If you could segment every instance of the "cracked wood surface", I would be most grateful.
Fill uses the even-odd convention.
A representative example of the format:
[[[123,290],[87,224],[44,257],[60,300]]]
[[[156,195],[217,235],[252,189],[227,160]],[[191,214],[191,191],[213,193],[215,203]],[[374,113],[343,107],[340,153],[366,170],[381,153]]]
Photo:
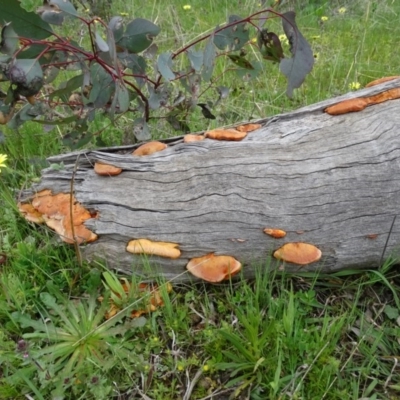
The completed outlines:
[[[378,266],[393,221],[400,208],[400,99],[368,107],[362,112],[331,116],[323,112],[326,107],[344,99],[372,95],[400,85],[400,79],[309,106],[296,111],[260,121],[264,126],[239,142],[226,142],[207,139],[199,142],[183,143],[181,137],[167,140],[169,148],[144,158],[130,155],[135,146],[126,146],[95,151],[82,151],[51,157],[50,163],[64,163],[64,169],[45,169],[40,182],[26,196],[43,189],[51,189],[53,193],[70,191],[71,179],[76,162],[77,169],[73,186],[76,199],[86,208],[98,210],[98,218],[89,220],[84,224],[100,237],[97,241],[82,247],[84,257],[89,260],[102,259],[110,267],[129,273],[134,272],[147,277],[159,274],[182,281],[192,279],[184,269],[190,259],[210,253],[233,256],[243,263],[244,277],[253,277],[255,265],[283,268],[282,263],[270,259],[272,252],[287,242],[307,242],[315,245],[322,250],[322,260],[305,266],[287,264],[283,267],[288,272],[321,270],[328,272],[346,268],[368,268]],[[144,257],[128,253],[125,249],[129,240],[138,238],[178,243],[182,253],[180,258],[174,260],[153,256]],[[400,249],[400,217],[391,231],[385,256],[397,257]],[[93,166],[96,160],[123,168],[120,175],[111,178],[94,174]],[[284,229],[288,233],[283,239],[275,239],[263,233],[265,227]]]

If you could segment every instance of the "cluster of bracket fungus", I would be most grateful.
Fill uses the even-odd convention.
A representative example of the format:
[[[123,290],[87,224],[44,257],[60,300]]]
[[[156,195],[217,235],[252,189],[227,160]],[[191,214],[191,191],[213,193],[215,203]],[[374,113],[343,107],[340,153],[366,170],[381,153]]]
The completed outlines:
[[[262,124],[247,124],[243,125],[233,128],[226,128],[228,129],[219,128],[208,131],[204,134],[205,138],[217,140],[232,141],[240,141],[246,137],[248,132],[250,132],[260,128]]]
[[[262,231],[266,234],[274,238],[282,238],[286,236],[286,232],[284,230],[272,228],[266,228]]]
[[[400,98],[400,88],[393,88],[395,89],[390,89],[381,93],[367,97],[362,97],[346,100],[338,103],[326,108],[324,111],[331,115],[339,115],[348,113],[361,111],[368,106],[378,104],[386,101]],[[399,76],[394,76],[390,77],[382,78],[371,82],[365,87],[370,87],[395,79],[400,78]]]
[[[154,242],[150,240],[146,239],[137,239],[129,241],[126,250],[129,252],[135,254],[140,254],[155,255],[168,258],[175,259],[180,257],[181,252],[177,243],[163,242]]]
[[[114,176],[118,175],[122,172],[122,168],[116,167],[112,165],[96,162],[94,168],[94,170],[98,175],[103,176]]]
[[[44,223],[49,227],[56,231],[63,241],[67,243],[77,243],[79,244],[96,241],[97,235],[85,227],[84,222],[89,219],[95,217],[79,203],[76,201],[75,197],[67,193],[60,193],[55,195],[49,190],[44,190],[37,193],[30,203],[23,204],[19,204],[19,210],[29,222]]]
[[[185,268],[195,276],[208,282],[215,283],[229,279],[240,272],[242,266],[240,262],[233,257],[222,255],[217,256],[213,253],[211,253],[201,257],[191,259]]]
[[[167,148],[167,144],[157,141],[153,141],[146,143],[138,147],[132,154],[136,156],[143,156],[150,155],[157,152],[161,151]]]
[[[274,252],[273,255],[276,258],[283,261],[300,265],[306,265],[320,260],[322,255],[322,251],[312,244],[299,242],[294,242],[290,243],[285,244]]]
[[[195,142],[204,140],[206,138],[202,135],[190,134],[186,134],[183,139],[184,143]]]

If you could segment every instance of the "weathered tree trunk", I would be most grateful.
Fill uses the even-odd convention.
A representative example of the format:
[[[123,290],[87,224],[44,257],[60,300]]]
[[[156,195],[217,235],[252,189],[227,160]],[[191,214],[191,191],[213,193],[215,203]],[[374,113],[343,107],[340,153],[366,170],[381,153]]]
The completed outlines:
[[[400,79],[303,108],[293,112],[258,121],[264,125],[239,142],[208,140],[184,144],[181,137],[167,140],[168,148],[152,155],[140,157],[131,155],[134,145],[95,151],[84,151],[51,157],[50,163],[64,163],[64,169],[45,169],[40,183],[32,189],[25,201],[37,191],[49,189],[54,193],[70,193],[72,176],[75,199],[88,209],[97,211],[97,217],[86,220],[85,225],[99,236],[97,240],[80,248],[87,260],[103,259],[109,267],[129,273],[133,272],[147,276],[158,273],[169,279],[187,280],[191,278],[184,268],[190,259],[210,253],[233,256],[242,263],[245,278],[253,276],[255,265],[266,265],[272,252],[287,242],[304,242],[314,244],[322,251],[322,260],[304,266],[272,260],[271,266],[291,272],[320,270],[328,272],[346,268],[362,268],[378,266],[390,231],[385,257],[397,255],[400,248],[400,217],[390,233],[391,225],[400,208],[400,100],[393,100],[367,107],[364,111],[335,116],[322,112],[326,107],[346,99],[377,94],[400,86]],[[126,251],[127,242],[138,238],[177,243],[182,255],[176,259],[153,256],[134,255]],[[121,175],[106,177],[97,175],[92,168],[96,161],[123,168]],[[265,227],[278,228],[288,232],[285,238],[275,239],[262,232]]]

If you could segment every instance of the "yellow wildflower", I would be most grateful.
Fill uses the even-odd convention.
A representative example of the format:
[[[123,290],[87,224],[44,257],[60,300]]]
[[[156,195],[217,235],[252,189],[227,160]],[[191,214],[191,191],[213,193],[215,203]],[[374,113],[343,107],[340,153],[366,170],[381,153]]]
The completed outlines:
[[[1,168],[5,168],[6,166],[5,161],[6,163],[7,157],[8,156],[4,154],[0,154],[0,171],[1,173]]]
[[[321,19],[322,22],[326,22],[328,19],[328,17],[326,16],[322,16]]]
[[[202,369],[203,369],[204,373],[205,372],[209,371],[210,368],[209,365],[205,364],[207,365],[204,365]]]
[[[282,44],[287,45],[289,44],[289,42],[285,34],[281,34],[280,36],[279,34],[279,39]]]
[[[190,10],[191,9],[191,5],[184,5],[183,8],[185,10]]]
[[[340,7],[342,8],[339,8],[338,12],[341,14],[344,14],[346,12],[346,8],[344,7]]]
[[[354,90],[358,90],[360,88],[361,84],[358,82],[353,82],[349,83],[349,89]]]
[[[179,364],[177,368],[178,370],[179,371],[183,371],[184,370],[184,366],[180,364],[180,366]]]
[[[120,15],[123,16],[128,16],[129,14],[125,12],[120,12]]]

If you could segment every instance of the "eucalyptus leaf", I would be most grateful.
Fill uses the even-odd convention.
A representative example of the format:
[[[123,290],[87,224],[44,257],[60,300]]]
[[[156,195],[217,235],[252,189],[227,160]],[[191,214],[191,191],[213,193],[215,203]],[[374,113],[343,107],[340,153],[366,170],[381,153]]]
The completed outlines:
[[[204,52],[200,50],[198,51],[194,49],[190,48],[186,51],[188,57],[190,61],[191,66],[196,72],[200,72],[203,65],[204,56]]]
[[[211,35],[207,42],[204,52],[203,67],[202,73],[202,77],[205,81],[209,81],[211,78],[214,69],[214,65],[216,56],[216,51],[214,43],[214,37],[215,36]]]
[[[166,52],[160,54],[157,61],[157,68],[160,73],[162,76],[166,81],[170,81],[175,79],[175,75],[172,70],[172,53],[170,52]]]
[[[0,51],[5,54],[12,55],[13,55],[16,50],[18,46],[19,39],[18,36],[12,27],[11,23],[6,23],[3,27],[1,31],[1,36]]]
[[[231,15],[228,19],[227,25],[230,25],[223,29],[219,30],[219,27],[216,29],[220,31],[215,32],[214,37],[214,42],[218,49],[222,50],[226,50],[226,49],[235,51],[241,49],[249,40],[249,32],[246,26],[246,22],[241,22],[236,24],[234,23],[243,19],[239,16],[235,15]]]
[[[138,118],[133,121],[133,132],[135,136],[138,141],[145,141],[151,139],[151,136],[149,128],[147,123],[144,118]]]
[[[41,67],[39,63],[36,59],[16,59],[12,65],[9,70],[9,78],[12,84],[16,85],[15,93],[27,97],[35,95],[39,92],[43,85],[43,72]]]
[[[150,46],[153,42],[153,38],[159,34],[160,28],[152,22],[145,19],[137,18],[128,23],[124,32],[121,38],[116,44],[132,53],[138,53],[144,50]]]
[[[106,52],[110,51],[109,50],[109,46],[106,41],[102,38],[100,34],[96,31],[95,34],[95,42],[99,51]]]
[[[119,16],[116,16],[112,17],[108,25],[108,29],[110,29],[113,34],[113,35],[115,42],[118,42],[122,37],[124,29],[123,22],[123,18]]]
[[[311,47],[298,28],[295,21],[295,12],[291,11],[282,14],[282,23],[284,31],[290,43],[290,50],[293,55],[291,59],[285,58],[280,61],[280,71],[286,76],[288,80],[286,93],[289,98],[292,98],[294,89],[301,86],[307,74],[311,72],[314,62],[314,56]]]
[[[0,14],[2,22],[4,21],[11,22],[14,30],[20,37],[27,37],[31,39],[44,39],[52,35],[53,31],[50,25],[44,21],[36,14],[32,12],[29,12],[22,8],[18,0],[0,0]]]

